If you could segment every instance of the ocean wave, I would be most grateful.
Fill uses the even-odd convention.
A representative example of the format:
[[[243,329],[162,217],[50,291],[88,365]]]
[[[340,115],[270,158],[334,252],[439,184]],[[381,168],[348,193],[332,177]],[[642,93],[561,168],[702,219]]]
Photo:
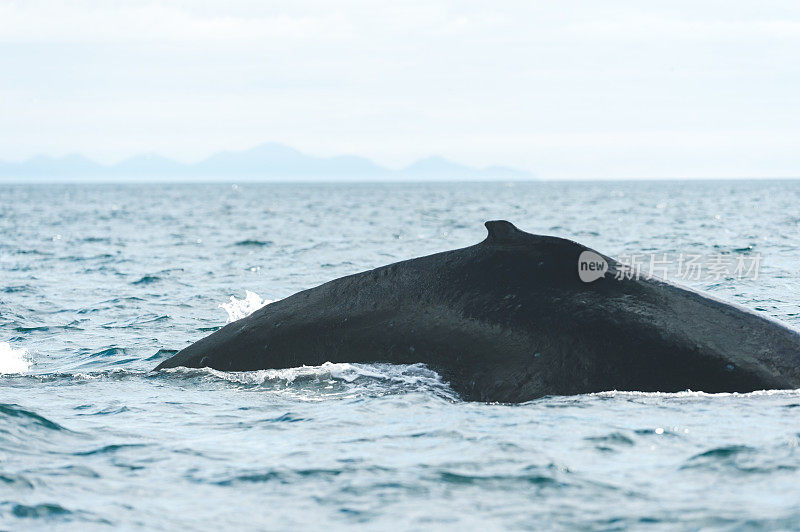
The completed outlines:
[[[28,424],[37,426],[56,431],[67,430],[60,425],[42,416],[35,412],[27,410],[16,404],[10,404],[0,403],[0,417],[17,418],[22,420]]]
[[[124,368],[105,369],[100,371],[68,372],[17,375],[10,378],[47,382],[68,381],[79,382],[136,379],[178,379],[191,380],[201,383],[223,384],[293,395],[300,400],[320,400],[327,397],[363,395],[376,396],[412,392],[424,392],[454,400],[459,398],[440,375],[423,364],[399,365],[384,363],[361,364],[357,363],[335,363],[327,362],[318,366],[304,366],[282,369],[272,369],[238,372],[226,372],[208,368],[189,368],[181,367],[164,369],[157,372]],[[101,357],[109,356],[113,350],[105,350],[95,354]]]
[[[7,342],[0,342],[0,374],[20,374],[28,372],[34,361],[25,348],[14,348]]]
[[[0,403],[0,444],[5,460],[12,454],[38,452],[46,449],[53,450],[60,449],[66,443],[74,443],[80,441],[84,437],[80,432],[74,431],[55,421],[54,414],[50,412],[45,412],[48,417],[26,406],[8,403]]]
[[[134,378],[142,378],[148,376],[148,372],[144,370],[138,370],[122,368],[115,368],[96,371],[72,372],[67,371],[47,373],[11,374],[5,376],[6,381],[47,383],[62,382],[111,381],[116,381]]]
[[[48,518],[65,516],[71,514],[70,511],[55,503],[44,503],[35,505],[15,504],[12,509],[12,513],[15,517],[22,518]]]
[[[295,392],[307,398],[315,398],[315,394],[302,393],[306,385],[311,385],[314,391],[329,392],[333,394],[338,392],[376,394],[381,395],[386,393],[410,391],[429,391],[454,399],[456,395],[439,374],[429,369],[423,364],[399,365],[384,363],[363,364],[353,363],[335,363],[327,362],[318,366],[304,366],[282,369],[270,369],[242,372],[226,372],[208,368],[171,368],[160,371],[163,373],[190,378],[204,378],[243,386],[264,387]]]
[[[138,280],[133,282],[132,284],[137,285],[142,285],[155,283],[161,281],[161,277],[154,275],[145,275]]]
[[[274,243],[271,241],[265,241],[253,239],[248,239],[246,240],[239,241],[235,243],[236,246],[251,247],[261,247],[270,246]]]
[[[723,392],[713,393],[698,391],[687,390],[678,392],[653,392],[631,391],[622,391],[614,390],[594,393],[586,395],[607,398],[641,397],[646,398],[708,398],[741,397],[776,396],[796,397],[800,396],[800,389],[771,389],[769,390],[759,390],[751,392]]]
[[[382,380],[406,382],[419,382],[420,376],[412,374],[418,370],[427,373],[428,378],[439,378],[437,374],[421,364],[406,365],[341,363],[326,362],[318,366],[303,366],[281,369],[269,369],[240,372],[225,372],[210,368],[187,368],[181,367],[164,369],[163,372],[189,375],[208,375],[220,380],[241,384],[262,384],[270,382],[281,382],[289,384],[299,381],[326,379],[334,379],[349,382],[353,382],[362,377]]]

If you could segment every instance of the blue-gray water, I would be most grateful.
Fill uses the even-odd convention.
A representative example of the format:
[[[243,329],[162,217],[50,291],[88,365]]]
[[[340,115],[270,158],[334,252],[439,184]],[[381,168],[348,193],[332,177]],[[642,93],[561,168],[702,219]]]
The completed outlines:
[[[524,230],[572,238],[610,255],[637,252],[759,254],[762,258],[759,279],[692,281],[691,285],[800,327],[800,182],[271,185],[0,185],[0,370],[19,373],[0,375],[0,528],[103,525],[150,529],[289,528],[447,528],[612,529],[647,526],[684,529],[799,528],[800,516],[800,391],[781,391],[738,395],[609,393],[546,398],[519,405],[464,403],[427,368],[337,364],[314,368],[230,374],[195,369],[148,373],[159,361],[226,323],[226,312],[218,306],[249,291],[274,300],[331,279],[406,258],[473,244],[485,238],[484,220],[507,218]]]

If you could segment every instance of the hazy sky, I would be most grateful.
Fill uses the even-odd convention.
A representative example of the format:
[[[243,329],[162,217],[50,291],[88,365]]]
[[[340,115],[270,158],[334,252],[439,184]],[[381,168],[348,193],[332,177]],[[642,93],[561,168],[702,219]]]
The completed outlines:
[[[367,1],[75,1],[0,0],[0,159],[20,160],[38,153],[59,154],[79,152],[108,163],[136,153],[153,151],[189,162],[221,149],[243,149],[267,141],[282,142],[314,155],[361,154],[394,168],[435,153],[472,165],[505,164],[527,169],[544,178],[771,176],[800,176],[800,3],[796,1],[521,1],[517,2]]]

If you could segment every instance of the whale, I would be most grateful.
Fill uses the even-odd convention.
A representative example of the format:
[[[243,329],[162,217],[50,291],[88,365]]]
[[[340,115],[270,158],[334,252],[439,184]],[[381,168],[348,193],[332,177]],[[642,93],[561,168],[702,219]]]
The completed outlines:
[[[625,275],[625,264],[576,242],[562,238],[526,233],[504,219],[486,222],[487,237],[476,245],[399,262],[337,279],[267,305],[184,348],[155,368],[211,368],[223,371],[245,371],[340,363],[423,364],[440,375],[464,401],[518,403],[555,395],[561,396],[609,391],[676,392],[688,390],[711,393],[800,388],[800,334],[782,323],[744,308],[654,277]]]

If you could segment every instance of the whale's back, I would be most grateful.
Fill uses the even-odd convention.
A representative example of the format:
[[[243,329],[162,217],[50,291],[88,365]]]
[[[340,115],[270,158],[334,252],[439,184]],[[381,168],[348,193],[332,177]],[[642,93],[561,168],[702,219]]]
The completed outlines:
[[[689,389],[713,392],[800,387],[800,335],[774,321],[698,293],[655,279],[630,279],[617,274],[621,264],[578,243],[561,238],[528,234],[504,221],[487,222],[488,237],[477,245],[400,262],[335,280],[271,304],[189,346],[156,368],[183,366],[236,370],[295,367],[333,362],[423,363],[442,374],[464,398],[493,401],[522,401],[545,395],[595,392],[607,390],[674,391]],[[578,273],[579,256],[589,250],[608,263],[608,272],[592,282],[583,282]]]

